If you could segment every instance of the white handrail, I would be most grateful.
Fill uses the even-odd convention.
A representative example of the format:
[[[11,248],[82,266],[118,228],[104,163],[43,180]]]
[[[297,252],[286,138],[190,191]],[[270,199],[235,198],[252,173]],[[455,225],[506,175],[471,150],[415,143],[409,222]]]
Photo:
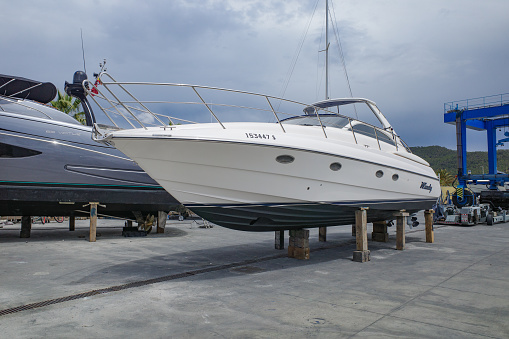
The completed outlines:
[[[173,119],[189,123],[197,123],[192,121],[152,112],[146,104],[191,104],[204,106],[224,130],[226,128],[213,110],[215,106],[239,108],[267,112],[271,112],[285,134],[284,121],[280,121],[279,114],[287,114],[293,117],[298,115],[276,111],[270,100],[279,100],[286,103],[301,106],[303,110],[312,108],[315,114],[309,118],[317,118],[326,139],[327,134],[318,110],[321,110],[326,113],[348,119],[355,143],[359,143],[351,121],[360,121],[328,110],[329,107],[323,108],[317,106],[305,104],[300,102],[252,92],[207,86],[171,83],[131,82],[119,82],[106,72],[102,72],[98,77],[99,82],[114,99],[110,99],[99,87],[86,80],[82,83],[84,88],[98,106],[115,125],[119,127],[107,112],[111,109],[127,121],[132,128],[136,128],[133,122],[139,124],[142,128],[147,129],[146,125],[137,117],[136,112],[149,114],[163,126],[169,126],[158,117],[166,117],[172,125]],[[181,101],[140,101],[125,87],[133,85],[148,86],[157,86],[190,88],[199,99],[199,102]],[[220,103],[207,102],[197,89],[243,94],[257,97],[264,98],[270,109]],[[397,149],[399,144],[409,151],[408,147],[395,132],[385,117],[380,111],[374,102],[366,99],[354,98],[347,99],[333,99],[328,101],[338,100],[338,105],[343,105],[347,102],[365,103],[380,122],[383,128],[378,127],[364,122],[360,122],[374,128],[379,150],[381,148],[378,133],[390,133]],[[113,90],[114,84],[126,94],[133,100],[122,100]],[[102,99],[108,102],[111,108],[104,108],[97,99]],[[103,81],[101,77],[107,77],[112,81]],[[128,113],[132,118],[132,120],[123,113]],[[123,107],[124,112],[118,107]],[[136,107],[131,105],[141,106]]]

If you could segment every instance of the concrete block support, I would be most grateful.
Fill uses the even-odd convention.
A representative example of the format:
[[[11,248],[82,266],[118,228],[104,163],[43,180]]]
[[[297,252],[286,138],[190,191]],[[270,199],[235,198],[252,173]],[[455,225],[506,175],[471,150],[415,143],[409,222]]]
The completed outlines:
[[[306,260],[310,258],[309,237],[309,230],[298,229],[296,230],[289,230],[289,236],[288,257],[297,259]]]
[[[388,242],[389,236],[387,229],[387,223],[384,221],[379,221],[377,222],[373,222],[373,224],[372,241],[381,242]]]
[[[396,220],[396,249],[399,250],[404,250],[405,246],[405,231],[406,219],[409,215],[409,213],[404,210],[401,210],[401,211],[395,214]]]
[[[356,222],[355,226],[356,234],[356,251],[353,252],[353,261],[359,262],[363,262],[370,261],[370,251],[368,250],[367,233],[367,208],[362,208],[355,212]]]
[[[426,241],[428,243],[433,243],[434,241],[433,219],[433,213],[435,212],[431,209],[432,210],[427,210],[424,212],[425,218],[425,223]]]
[[[20,238],[30,238],[32,222],[31,221],[31,216],[22,216],[21,225]]]
[[[275,231],[275,249],[278,250],[283,250],[284,248],[284,230],[282,231]]]
[[[326,242],[327,227],[319,227],[319,241],[322,242]]]

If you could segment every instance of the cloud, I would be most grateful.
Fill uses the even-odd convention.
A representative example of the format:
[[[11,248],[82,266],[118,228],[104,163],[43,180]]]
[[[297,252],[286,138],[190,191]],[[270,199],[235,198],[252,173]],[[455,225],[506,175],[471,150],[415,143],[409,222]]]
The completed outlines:
[[[291,64],[316,4],[316,0],[300,1],[246,0],[216,0],[136,1],[132,0],[46,1],[5,2],[0,13],[0,27],[5,34],[1,36],[3,73],[54,82],[61,89],[65,80],[71,81],[74,70],[83,69],[80,33],[82,28],[88,75],[98,70],[98,65],[105,57],[108,61],[108,70],[119,80],[194,83],[278,95],[282,92]],[[454,127],[443,124],[443,102],[507,92],[509,70],[506,66],[509,49],[506,36],[509,26],[506,16],[509,6],[506,0],[477,1],[473,0],[424,1],[334,0],[332,7],[339,31],[353,95],[373,99],[409,145],[439,145],[455,148]],[[320,0],[286,91],[285,98],[309,102],[323,99],[323,41],[324,0]],[[334,97],[350,96],[335,45],[331,49],[331,92]],[[483,134],[469,143],[480,149],[485,149]],[[336,42],[333,34],[330,42]]]

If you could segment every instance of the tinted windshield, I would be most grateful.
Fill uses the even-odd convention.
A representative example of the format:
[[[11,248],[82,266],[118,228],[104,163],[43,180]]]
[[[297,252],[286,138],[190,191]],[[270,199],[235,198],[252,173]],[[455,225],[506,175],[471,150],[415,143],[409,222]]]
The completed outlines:
[[[349,124],[349,119],[344,117],[339,116],[330,114],[324,115],[320,114],[320,119],[323,126],[339,128],[342,128]],[[281,121],[286,124],[292,124],[310,126],[320,126],[320,122],[316,116],[298,116],[300,117],[295,117],[283,120]]]
[[[51,107],[46,106],[38,103],[27,100],[6,99],[0,98],[0,111],[4,111],[9,113],[13,113],[40,118],[60,121],[68,123],[79,124],[80,123],[68,115]]]

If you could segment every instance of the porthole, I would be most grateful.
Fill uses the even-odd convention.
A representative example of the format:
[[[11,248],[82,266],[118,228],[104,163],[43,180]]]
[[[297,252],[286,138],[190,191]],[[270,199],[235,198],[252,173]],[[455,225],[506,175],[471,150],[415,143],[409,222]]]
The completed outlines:
[[[397,181],[399,179],[399,175],[397,174],[393,174],[392,179],[393,181]]]
[[[378,170],[376,173],[376,177],[379,178],[383,177],[384,174],[382,170]]]
[[[342,165],[340,163],[336,162],[330,164],[330,169],[333,171],[339,171],[342,167]]]
[[[281,155],[276,158],[276,161],[283,164],[287,164],[291,163],[296,159],[293,156],[289,155]]]

